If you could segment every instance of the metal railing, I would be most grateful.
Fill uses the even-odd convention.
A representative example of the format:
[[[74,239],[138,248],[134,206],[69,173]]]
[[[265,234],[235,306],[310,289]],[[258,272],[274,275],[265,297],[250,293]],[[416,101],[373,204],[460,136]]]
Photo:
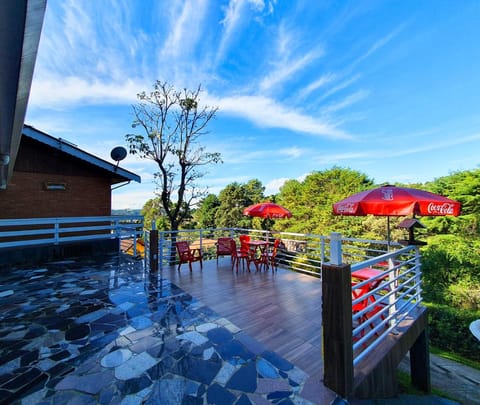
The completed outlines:
[[[323,278],[328,273],[328,280],[322,280],[323,320],[328,320],[324,325],[324,360],[329,387],[341,394],[349,394],[353,388],[356,367],[367,356],[379,350],[379,346],[389,334],[397,334],[400,323],[408,317],[415,318],[414,310],[421,304],[422,300],[420,252],[418,246],[403,246],[399,244],[367,239],[342,238],[340,234],[333,233],[328,236],[236,228],[181,230],[177,232],[158,231],[158,263],[160,267],[174,265],[178,263],[175,245],[176,240],[186,240],[197,248],[201,248],[205,260],[216,258],[216,240],[220,237],[232,237],[238,241],[241,234],[248,234],[253,239],[266,240],[273,243],[274,239],[280,239],[281,243],[276,259],[278,264],[284,268]],[[352,285],[351,273],[362,268],[375,268],[384,272],[367,280]],[[377,285],[359,298],[352,300],[353,290],[372,284]],[[369,303],[354,313],[354,309],[362,300]]]
[[[99,216],[97,217],[69,217],[47,218],[9,219],[0,220],[0,249],[13,248],[53,244],[56,245],[69,242],[74,242],[107,239],[120,239],[133,238],[136,245],[136,239],[142,236],[143,228],[143,216]]]
[[[175,265],[178,261],[174,243],[178,240],[186,240],[197,247],[201,248],[205,259],[216,258],[216,252],[215,242],[220,237],[233,237],[239,244],[239,236],[246,233],[253,239],[265,240],[273,244],[275,239],[280,239],[281,243],[276,258],[278,264],[286,268],[319,277],[321,273],[321,264],[329,257],[329,238],[321,235],[280,232],[238,228],[215,228],[213,229],[181,230],[176,232],[166,231],[159,231],[159,266]]]
[[[277,256],[277,263],[286,268],[315,276],[320,276],[322,263],[330,261],[330,236],[284,232],[268,231],[255,229],[233,228],[207,228],[203,229],[180,230],[175,232],[167,231],[159,231],[159,266],[175,265],[178,261],[174,244],[178,240],[185,240],[197,247],[201,248],[206,259],[215,257],[215,242],[220,237],[231,237],[237,240],[240,234],[248,234],[251,238],[269,241],[273,243],[275,239],[281,239],[281,244]],[[381,256],[387,252],[387,243],[383,241],[351,238],[342,238],[342,263],[356,263]],[[149,238],[145,236],[145,244]],[[390,246],[396,245],[392,242]]]
[[[362,302],[369,302],[362,310],[352,314],[352,322],[354,326],[352,332],[353,342],[353,362],[354,366],[358,365],[366,356],[374,350],[389,333],[396,333],[397,326],[422,302],[421,291],[421,267],[418,247],[408,246],[359,263],[351,265],[352,272],[367,267],[383,270],[387,275],[381,273],[367,280],[352,285],[352,296],[354,290],[374,283],[378,285],[360,297],[352,300],[352,308]]]

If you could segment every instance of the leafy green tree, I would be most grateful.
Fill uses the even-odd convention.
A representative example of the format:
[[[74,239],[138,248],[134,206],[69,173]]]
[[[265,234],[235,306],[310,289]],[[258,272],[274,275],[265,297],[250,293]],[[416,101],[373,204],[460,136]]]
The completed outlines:
[[[346,236],[358,236],[363,219],[358,217],[334,216],[332,212],[332,207],[334,203],[352,194],[366,189],[373,186],[373,182],[365,175],[357,171],[345,168],[335,167],[328,170],[310,173],[302,182],[295,180],[287,181],[281,188],[277,198],[277,202],[292,211],[292,219],[279,221],[276,225],[276,229],[297,232],[321,234],[327,234],[333,231],[340,232]]]
[[[157,197],[147,201],[142,208],[141,213],[144,217],[144,227],[147,229],[152,229],[152,224],[154,220],[155,223],[155,228],[159,230],[164,230],[168,229],[168,221],[162,210],[161,205],[161,200]]]
[[[134,119],[132,124],[133,128],[140,129],[142,133],[127,134],[126,138],[131,154],[138,154],[141,158],[150,159],[157,163],[159,169],[155,176],[158,183],[160,201],[165,214],[169,221],[170,229],[175,232],[183,222],[189,220],[191,206],[200,198],[206,195],[206,190],[199,188],[196,182],[205,174],[201,169],[208,165],[221,162],[220,154],[208,152],[199,143],[201,137],[207,134],[207,126],[218,110],[207,106],[200,107],[200,86],[194,91],[184,89],[179,92],[165,82],[156,81],[153,86],[153,90],[149,93],[142,92],[137,95],[139,103],[133,106]]]
[[[248,206],[263,200],[264,187],[258,179],[254,179],[245,184],[242,184],[235,182],[228,185],[219,193],[220,206],[218,208],[215,220],[217,227],[231,227],[252,228],[252,218],[243,215],[243,210]]]
[[[218,197],[213,194],[209,194],[200,202],[199,207],[196,211],[194,217],[196,221],[199,228],[215,228],[216,226],[215,219],[217,211],[220,205],[220,201]]]
[[[428,190],[458,201],[462,204],[462,211],[461,216],[457,218],[449,217],[436,217],[425,219],[425,223],[431,231],[437,234],[441,233],[446,234],[454,233],[459,235],[476,237],[480,232],[480,169],[474,170],[456,172],[448,176],[441,177],[426,185]]]

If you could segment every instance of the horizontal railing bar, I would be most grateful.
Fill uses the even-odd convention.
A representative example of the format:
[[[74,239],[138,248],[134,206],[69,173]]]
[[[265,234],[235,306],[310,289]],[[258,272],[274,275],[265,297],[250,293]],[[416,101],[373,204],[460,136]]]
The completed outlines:
[[[55,233],[55,228],[53,227],[49,227],[51,228],[45,228],[34,230],[11,231],[0,231],[0,238],[2,238],[14,236],[24,236],[37,235],[50,234]]]
[[[63,242],[106,239],[134,237],[133,238],[141,237],[143,233],[143,217],[135,215],[133,216],[115,216],[81,217],[38,218],[8,219],[0,220],[0,244],[0,248],[6,248],[41,245],[48,244],[58,244]],[[53,235],[53,238],[42,238],[43,235]],[[20,229],[26,227],[33,227],[36,229]],[[61,236],[67,234],[78,234],[76,235]],[[1,230],[6,228],[11,228],[7,230]],[[14,240],[17,238],[21,238],[21,240]],[[77,235],[81,233],[85,235]]]

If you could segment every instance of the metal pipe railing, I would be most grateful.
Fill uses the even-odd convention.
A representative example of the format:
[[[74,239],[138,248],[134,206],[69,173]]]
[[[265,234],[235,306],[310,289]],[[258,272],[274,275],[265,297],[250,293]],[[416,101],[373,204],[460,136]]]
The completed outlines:
[[[143,229],[143,216],[100,216],[98,217],[69,217],[47,218],[7,219],[0,220],[0,249],[53,244],[55,245],[67,242],[83,241],[105,239],[117,239],[133,238],[135,248],[137,238],[141,237]]]

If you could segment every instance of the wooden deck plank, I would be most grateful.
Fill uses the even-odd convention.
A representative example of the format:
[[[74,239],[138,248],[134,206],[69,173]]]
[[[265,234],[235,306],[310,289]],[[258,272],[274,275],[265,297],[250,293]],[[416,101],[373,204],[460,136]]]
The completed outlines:
[[[274,351],[307,373],[314,384],[318,384],[317,393],[324,391],[327,396],[332,392],[321,383],[323,376],[321,313],[321,279],[279,268],[275,273],[270,270],[258,272],[241,270],[237,273],[231,269],[230,258],[220,258],[217,266],[216,260],[204,261],[202,271],[198,264],[194,264],[192,274],[185,265],[178,272],[176,267],[166,267],[162,270],[162,275],[222,316],[226,318],[262,344],[268,349]]]

